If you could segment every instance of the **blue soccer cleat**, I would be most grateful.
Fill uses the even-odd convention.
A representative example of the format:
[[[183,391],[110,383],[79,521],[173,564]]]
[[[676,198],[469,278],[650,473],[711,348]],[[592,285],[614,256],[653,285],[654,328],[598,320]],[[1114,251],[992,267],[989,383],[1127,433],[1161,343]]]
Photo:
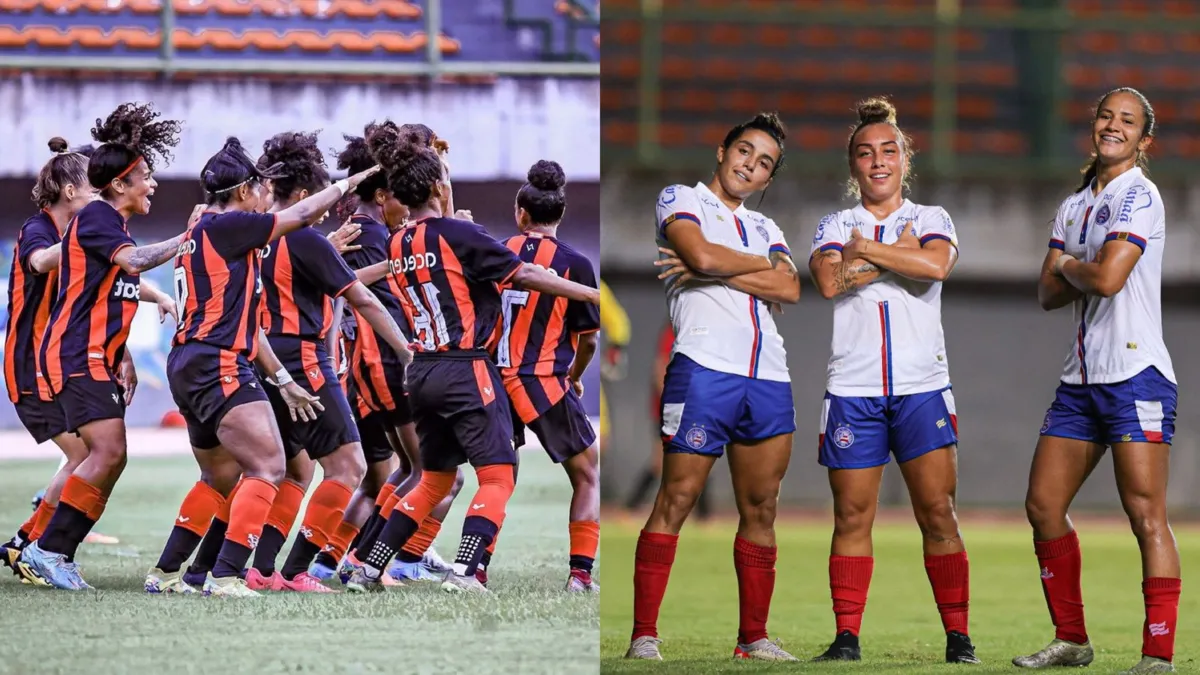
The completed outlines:
[[[425,582],[439,582],[443,581],[443,577],[433,574],[421,561],[411,562],[404,562],[397,560],[392,564],[387,573],[394,580],[404,582],[404,581]]]
[[[77,564],[67,561],[64,554],[47,552],[40,548],[37,541],[24,548],[16,562],[21,575],[35,585],[46,585],[65,590],[85,590],[91,588],[81,577]]]
[[[327,581],[333,578],[336,572],[335,569],[315,561],[310,567],[308,571],[311,576],[321,581]]]

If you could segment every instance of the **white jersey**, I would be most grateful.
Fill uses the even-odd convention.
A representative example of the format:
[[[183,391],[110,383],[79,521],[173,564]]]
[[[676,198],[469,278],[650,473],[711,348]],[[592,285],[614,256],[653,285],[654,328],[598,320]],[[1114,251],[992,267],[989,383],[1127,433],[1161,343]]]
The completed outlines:
[[[1171,382],[1176,382],[1171,360],[1162,338],[1161,301],[1161,282],[1165,235],[1165,212],[1161,197],[1155,185],[1136,167],[1109,183],[1100,194],[1094,196],[1090,187],[1062,201],[1055,219],[1049,246],[1063,250],[1083,262],[1094,261],[1105,242],[1119,240],[1137,244],[1143,251],[1122,289],[1112,297],[1085,296],[1074,302],[1075,317],[1079,321],[1064,366],[1062,382],[1069,384],[1101,384],[1122,382],[1153,365]]]
[[[834,396],[871,397],[913,394],[941,390],[950,385],[940,308],[942,283],[914,281],[885,271],[875,282],[835,297],[832,353],[827,372],[827,391]],[[912,231],[924,244],[935,239],[947,240],[957,248],[958,244],[953,221],[942,207],[916,205],[906,199],[900,208],[881,222],[862,206],[833,213],[821,220],[813,240],[810,256],[822,251],[839,250],[849,241],[854,227],[863,236],[888,244],[895,243],[906,224],[912,222]]]
[[[676,338],[673,353],[683,354],[705,368],[752,378],[785,382],[790,381],[783,342],[767,306],[755,297],[721,284],[707,284],[698,287],[668,291],[669,310]],[[747,253],[767,257],[773,250],[790,254],[784,236],[773,220],[742,206],[732,212],[702,182],[694,187],[673,184],[660,192],[656,206],[657,240],[659,246],[670,247],[665,234],[667,228],[675,221],[689,221],[698,225],[709,242]]]

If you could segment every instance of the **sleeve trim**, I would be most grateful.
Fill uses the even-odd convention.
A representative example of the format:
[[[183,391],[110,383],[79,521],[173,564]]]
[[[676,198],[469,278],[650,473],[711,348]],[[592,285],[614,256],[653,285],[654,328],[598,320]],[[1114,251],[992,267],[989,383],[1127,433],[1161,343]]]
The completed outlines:
[[[1137,245],[1144,254],[1147,243],[1145,238],[1130,232],[1111,232],[1103,239],[1106,243],[1110,241],[1125,241]]]
[[[1051,238],[1049,242],[1049,248],[1056,249],[1061,251],[1065,250],[1065,244],[1063,240],[1055,238]]]
[[[118,253],[124,249],[129,247],[133,247],[135,245],[131,242],[126,241],[119,245],[112,253],[110,257],[110,263],[115,263],[115,258]]]
[[[954,245],[953,240],[947,235],[939,233],[924,234],[920,239],[920,244],[923,246],[931,241],[940,240],[946,241]]]
[[[789,248],[785,245],[781,243],[777,243],[770,246],[769,253],[783,253],[786,255],[791,256],[791,252]]]
[[[353,280],[348,283],[335,293],[332,297],[336,299],[336,298],[340,298],[343,294],[356,284],[360,282],[359,281],[356,276]]]
[[[512,278],[525,263],[518,258],[515,262],[516,263],[512,268],[504,274],[501,280],[496,283],[501,284],[501,285],[509,283]]]

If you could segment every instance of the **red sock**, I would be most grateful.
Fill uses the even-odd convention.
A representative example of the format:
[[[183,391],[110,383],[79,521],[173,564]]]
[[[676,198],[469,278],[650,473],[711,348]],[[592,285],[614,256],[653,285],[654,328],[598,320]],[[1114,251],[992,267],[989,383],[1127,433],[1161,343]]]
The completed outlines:
[[[347,521],[343,520],[338,526],[333,537],[330,540],[328,552],[334,560],[339,560],[346,554],[349,544],[357,535],[361,528]]]
[[[775,565],[777,558],[777,548],[757,545],[737,535],[734,544],[734,562],[739,591],[739,625],[738,644],[747,645],[767,637],[766,627],[776,575]]]
[[[300,508],[306,493],[305,488],[292,480],[286,479],[281,481],[264,524],[273,528],[282,534],[286,540],[289,535],[299,514]]]
[[[1155,577],[1143,580],[1143,589],[1146,617],[1143,633],[1143,642],[1142,655],[1172,661],[1181,585],[1181,579]]]
[[[34,513],[32,529],[28,531],[28,541],[36,541],[46,529],[56,509],[57,505],[51,505],[44,498]]]
[[[634,586],[634,624],[631,640],[643,636],[657,637],[657,619],[674,560],[679,536],[661,533],[650,533],[642,531],[638,540],[635,557]]]
[[[420,523],[418,529],[406,543],[402,549],[405,552],[418,557],[424,556],[440,532],[441,522],[434,519],[430,516],[426,516]]]
[[[848,631],[857,636],[860,631],[873,570],[873,556],[829,556],[829,578],[835,616],[837,633]]]
[[[1079,644],[1087,643],[1088,639],[1084,618],[1084,610],[1081,587],[1081,555],[1077,533],[1072,531],[1065,536],[1049,541],[1034,541],[1035,550],[1041,569],[1042,583],[1052,621],[1056,627],[1056,638]]]
[[[966,551],[958,553],[942,555],[926,555],[924,559],[927,573],[944,629],[948,633],[954,631],[964,635],[968,634],[969,585],[969,565]]]

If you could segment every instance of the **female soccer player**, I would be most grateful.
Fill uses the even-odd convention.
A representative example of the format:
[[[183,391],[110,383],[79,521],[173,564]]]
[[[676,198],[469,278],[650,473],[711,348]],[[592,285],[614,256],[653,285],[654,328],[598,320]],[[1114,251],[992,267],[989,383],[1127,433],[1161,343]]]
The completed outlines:
[[[263,171],[245,152],[237,138],[231,138],[204,166],[201,176],[209,209],[186,235],[176,258],[175,284],[182,315],[168,362],[168,377],[175,400],[187,423],[192,446],[199,450],[220,448],[231,455],[242,468],[243,479],[229,501],[228,529],[217,560],[204,585],[205,594],[245,597],[257,595],[240,576],[261,532],[284,474],[282,440],[263,386],[278,386],[293,420],[312,421],[323,408],[321,401],[298,386],[267,343],[259,339],[260,261],[268,245],[316,221],[348,191],[376,171],[372,170],[344,179],[276,213],[259,213],[267,201],[263,181],[282,177],[279,164]],[[249,362],[253,359],[262,371],[273,374],[274,383],[263,384]]]
[[[746,198],[767,188],[783,163],[786,131],[776,114],[761,114],[731,129],[717,150],[718,168],[708,184],[668,186],[657,200],[657,234],[667,286],[671,318],[677,338],[674,356],[665,374],[662,433],[665,453],[661,485],[651,514],[638,539],[634,575],[634,624],[627,658],[660,660],[657,618],[675,555],[679,532],[706,483],[711,467],[727,448],[740,522],[734,545],[734,561],[738,578],[740,619],[734,657],[789,661],[797,660],[767,637],[766,624],[775,577],[776,550],[774,524],[779,487],[789,462],[795,425],[791,386],[782,339],[776,329],[767,304],[798,302],[801,285],[783,234],[772,220],[743,206]]]
[[[352,572],[347,587],[355,592],[378,588],[381,572],[452,488],[457,467],[468,460],[475,468],[480,486],[464,524],[457,558],[443,585],[445,590],[487,592],[475,577],[480,559],[502,525],[507,502],[513,491],[516,460],[510,406],[499,374],[488,356],[502,309],[497,285],[509,282],[522,288],[598,304],[599,291],[556,276],[542,268],[527,264],[472,222],[444,217],[446,165],[415,131],[402,135],[399,126],[385,121],[367,138],[368,146],[387,174],[389,192],[409,210],[410,224],[391,235],[388,260],[360,271],[360,279],[371,282],[386,275],[394,293],[400,297],[408,329],[418,353],[408,372],[408,385],[423,459],[423,472],[418,486],[403,496],[375,542]]]
[[[572,485],[573,494],[569,514],[570,552],[567,591],[599,591],[591,576],[599,541],[599,460],[596,435],[581,401],[583,375],[597,350],[600,319],[598,306],[507,285],[501,287],[501,335],[496,347],[496,360],[514,412],[514,425],[531,429],[553,461],[563,466]],[[541,160],[529,170],[526,184],[517,192],[515,215],[520,234],[503,242],[525,262],[550,270],[557,276],[594,288],[598,286],[594,268],[587,258],[556,237],[566,208],[565,175],[559,163]],[[519,428],[516,437],[524,441],[523,430]]]
[[[19,419],[38,444],[51,440],[62,450],[65,460],[50,481],[35,511],[20,528],[13,540],[0,546],[0,561],[16,570],[16,560],[22,548],[41,536],[56,509],[64,483],[88,454],[81,437],[67,433],[64,414],[60,406],[51,400],[45,382],[35,375],[36,352],[44,334],[52,303],[57,294],[61,235],[65,227],[83,207],[96,197],[87,179],[88,158],[68,151],[65,139],[55,137],[49,141],[49,148],[55,154],[42,168],[32,192],[33,200],[41,210],[25,222],[19,233],[13,256],[9,282],[8,320],[4,353],[5,378],[9,398],[14,404]]]
[[[275,572],[272,558],[270,575],[257,566],[247,574],[247,584],[266,590],[289,590],[307,592],[331,592],[307,571],[310,563],[334,535],[352,495],[367,470],[355,417],[326,348],[326,334],[333,325],[333,300],[341,297],[404,364],[412,357],[397,324],[371,292],[357,278],[325,236],[311,228],[302,228],[287,235],[263,251],[264,304],[269,318],[267,332],[273,350],[300,385],[323,402],[324,413],[313,421],[292,424],[284,402],[267,389],[285,436],[321,465],[324,477],[308,503],[301,529],[281,572]],[[315,134],[288,132],[267,140],[258,167],[282,166],[272,185],[276,213],[325,188],[330,182]],[[304,490],[296,490],[290,510],[293,520],[304,495]],[[281,545],[291,527],[280,528]]]
[[[1047,311],[1073,304],[1079,319],[1056,395],[1043,423],[1031,468],[1026,504],[1047,603],[1056,631],[1055,639],[1038,653],[1013,659],[1019,667],[1082,666],[1092,662],[1093,652],[1085,626],[1080,578],[1081,558],[1078,537],[1067,514],[1071,501],[1111,445],[1118,491],[1141,552],[1145,614],[1141,661],[1126,673],[1171,672],[1181,583],[1180,560],[1168,519],[1166,502],[1170,448],[1176,417],[1177,388],[1172,363],[1162,337],[1160,291],[1165,235],[1165,210],[1157,188],[1144,174],[1147,152],[1155,134],[1155,111],[1138,90],[1119,88],[1105,94],[1097,103],[1091,128],[1093,153],[1078,190],[1062,202],[1056,217],[1038,285],[1040,305]]]
[[[871,532],[884,468],[893,452],[906,482],[922,537],[926,570],[947,637],[946,662],[978,663],[968,632],[968,558],[958,529],[955,505],[957,472],[955,408],[950,386],[940,312],[941,285],[957,262],[957,244],[953,223],[943,208],[913,204],[904,197],[914,148],[897,124],[895,108],[887,100],[871,99],[858,105],[858,123],[847,142],[851,190],[860,203],[854,208],[831,214],[819,222],[808,267],[823,297],[835,300],[832,348],[819,440],[819,463],[827,468],[836,512],[828,571],[838,633],[832,645],[816,660],[860,660],[859,631],[873,568]]]
[[[167,159],[178,141],[179,121],[157,120],[160,114],[149,105],[123,104],[92,129],[92,138],[101,143],[87,163],[88,182],[100,197],[84,206],[64,230],[58,271],[59,288],[38,353],[38,365],[50,394],[63,410],[66,431],[79,434],[89,454],[64,482],[59,505],[40,539],[23,550],[17,564],[23,576],[32,583],[73,590],[88,589],[73,559],[77,548],[103,513],[107,500],[126,463],[125,408],[133,398],[137,376],[125,343],[139,300],[155,301],[163,312],[175,313],[173,303],[166,295],[139,281],[139,274],[170,260],[183,236],[138,248],[125,227],[132,214],[148,215],[157,182],[151,177],[157,159]]]

